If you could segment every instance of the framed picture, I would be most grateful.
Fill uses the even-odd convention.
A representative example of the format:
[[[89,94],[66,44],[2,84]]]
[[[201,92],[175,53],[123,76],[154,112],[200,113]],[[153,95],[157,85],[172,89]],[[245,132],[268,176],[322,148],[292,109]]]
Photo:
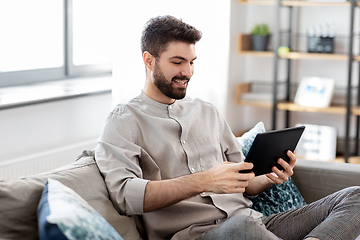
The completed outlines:
[[[330,78],[310,77],[304,77],[300,82],[295,96],[294,103],[298,104],[298,105],[314,107],[324,108],[329,106],[331,102],[333,95],[335,84],[335,80]]]

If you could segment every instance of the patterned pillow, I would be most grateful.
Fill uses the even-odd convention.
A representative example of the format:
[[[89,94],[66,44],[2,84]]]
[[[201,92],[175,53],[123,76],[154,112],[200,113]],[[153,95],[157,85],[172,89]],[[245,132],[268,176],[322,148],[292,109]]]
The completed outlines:
[[[108,222],[74,191],[55,179],[48,179],[48,181],[44,188],[38,207],[38,220],[39,236],[40,240],[74,239],[81,240],[89,239],[100,240],[124,240]]]
[[[254,203],[253,204],[252,208],[257,211],[261,212],[264,216],[268,216],[276,213],[288,211],[306,205],[306,203],[291,177],[289,177],[289,180],[280,185],[274,185],[262,193],[255,197],[250,200]]]
[[[247,132],[245,133],[241,136],[237,138],[237,140],[241,147],[244,155],[246,157],[255,138],[258,133],[260,133],[265,132],[265,128],[263,122],[259,122],[251,129]]]
[[[290,177],[288,181],[280,185],[274,185],[265,191],[258,195],[249,199],[253,202],[252,208],[262,213],[266,216],[280,212],[284,212],[290,210],[306,205],[306,202],[297,188],[291,177]],[[244,155],[246,157],[248,153],[253,141],[255,137],[258,133],[265,132],[265,128],[263,123],[259,121],[252,129],[245,133],[240,137],[236,138],[241,147]]]

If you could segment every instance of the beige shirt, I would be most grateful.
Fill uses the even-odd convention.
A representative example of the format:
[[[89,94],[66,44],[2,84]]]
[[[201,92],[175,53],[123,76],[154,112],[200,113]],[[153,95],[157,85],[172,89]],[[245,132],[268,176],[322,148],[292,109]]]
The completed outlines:
[[[163,180],[206,170],[225,161],[242,162],[244,158],[240,147],[226,122],[219,114],[214,106],[201,100],[187,98],[176,101],[171,105],[159,103],[149,98],[142,92],[139,96],[131,100],[128,104],[118,105],[110,114],[106,121],[95,152],[95,158],[100,170],[105,178],[111,199],[119,212],[128,215],[142,215],[147,233],[150,240],[159,239],[195,239],[203,233],[215,227],[223,221],[232,216],[242,214],[251,215],[256,218],[260,218],[261,214],[250,209],[251,202],[241,194],[222,194],[204,193],[163,209],[148,213],[143,213],[143,203],[145,187],[149,180]]]

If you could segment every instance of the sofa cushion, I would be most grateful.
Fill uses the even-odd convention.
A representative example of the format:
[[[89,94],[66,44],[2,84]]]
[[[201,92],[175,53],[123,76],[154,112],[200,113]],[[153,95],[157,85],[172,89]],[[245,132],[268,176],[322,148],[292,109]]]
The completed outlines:
[[[107,220],[124,239],[141,239],[138,232],[133,218],[121,215],[117,212],[109,198],[106,186],[94,160],[93,156],[84,156],[74,163],[43,174],[16,179],[4,180],[0,181],[0,237],[6,239],[38,239],[37,221],[36,212],[41,196],[43,190],[48,178],[56,179],[76,192]]]
[[[119,240],[123,240],[121,237],[108,222],[83,199],[75,192],[58,181],[53,179],[48,179],[43,191],[37,212],[39,229],[39,236],[41,240],[68,239],[96,239]]]
[[[265,216],[268,216],[275,213],[282,212],[297,208],[307,204],[290,176],[288,181],[280,185],[274,185],[262,193],[254,197],[248,197],[253,203],[252,208],[260,212]],[[259,121],[254,127],[237,139],[242,149],[244,156],[246,157],[255,138],[258,133],[265,132],[265,128],[263,123]]]

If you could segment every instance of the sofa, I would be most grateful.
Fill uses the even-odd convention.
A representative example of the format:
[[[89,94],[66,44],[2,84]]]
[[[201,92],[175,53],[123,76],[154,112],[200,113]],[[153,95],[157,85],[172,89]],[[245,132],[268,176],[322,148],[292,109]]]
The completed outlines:
[[[132,217],[121,215],[117,212],[109,198],[106,186],[96,164],[93,151],[84,151],[75,162],[66,166],[44,173],[32,176],[16,179],[0,180],[0,239],[20,239],[24,240],[29,239],[38,239],[38,232],[37,209],[45,184],[49,178],[57,180],[66,186],[72,189],[79,195],[105,219],[121,236],[125,240],[131,240],[146,239],[146,235],[141,223],[141,217],[137,216]],[[293,180],[307,203],[312,202],[338,190],[349,186],[360,185],[360,165],[349,164],[333,162],[323,162],[298,159],[294,171]]]

